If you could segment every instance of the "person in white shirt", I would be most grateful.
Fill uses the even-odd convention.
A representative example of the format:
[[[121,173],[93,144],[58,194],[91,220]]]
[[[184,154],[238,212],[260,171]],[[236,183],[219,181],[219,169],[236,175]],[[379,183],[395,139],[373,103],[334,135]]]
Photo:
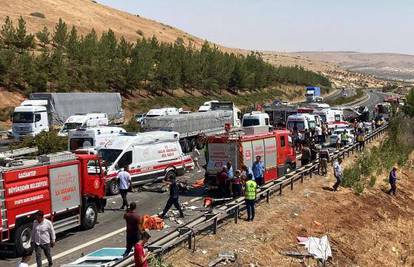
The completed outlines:
[[[333,187],[333,191],[337,191],[337,190],[340,185],[342,181],[342,174],[343,176],[342,169],[342,165],[341,167],[342,160],[340,157],[338,160],[334,162],[334,175],[336,179],[336,182]]]
[[[192,153],[193,160],[194,164],[197,169],[197,172],[201,172],[201,168],[199,164],[199,161],[200,153],[196,146],[195,146]]]
[[[42,267],[42,258],[41,253],[42,249],[47,258],[49,267],[53,265],[51,253],[51,250],[54,246],[56,237],[52,222],[44,218],[44,214],[43,211],[38,211],[35,216],[35,221],[33,222],[32,237],[31,241],[34,248],[35,252],[37,267]]]
[[[120,209],[122,210],[126,208],[128,208],[127,194],[129,189],[131,185],[131,177],[128,171],[128,166],[125,166],[123,170],[118,173],[117,178],[119,182],[119,186],[120,194],[122,198],[123,203]]]
[[[19,267],[29,267],[29,264],[28,264],[31,258],[31,254],[25,254],[24,256],[23,254],[21,261],[18,262],[16,266]]]

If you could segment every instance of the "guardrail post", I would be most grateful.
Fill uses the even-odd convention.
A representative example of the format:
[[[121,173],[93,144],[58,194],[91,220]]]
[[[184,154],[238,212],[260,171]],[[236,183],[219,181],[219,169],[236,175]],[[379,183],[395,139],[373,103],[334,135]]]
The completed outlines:
[[[234,217],[234,221],[236,225],[238,222],[239,210],[239,206],[237,205],[235,209]]]
[[[301,183],[305,182],[304,181],[304,177],[303,174],[300,175]]]
[[[293,183],[293,179],[292,177],[290,181],[291,189],[292,190],[293,190],[293,186],[294,182]]]
[[[188,236],[187,240],[188,242],[188,249],[191,249],[192,247],[192,236],[191,232]]]
[[[270,201],[270,190],[268,190],[266,194],[266,202],[269,203]]]
[[[217,225],[218,221],[217,217],[215,217],[213,223],[213,234],[216,234],[217,232]]]
[[[279,195],[282,195],[282,191],[283,185],[282,183],[280,184]]]
[[[313,176],[313,167],[312,167],[309,172],[309,175],[311,179]],[[302,180],[302,182],[303,182],[303,181]]]

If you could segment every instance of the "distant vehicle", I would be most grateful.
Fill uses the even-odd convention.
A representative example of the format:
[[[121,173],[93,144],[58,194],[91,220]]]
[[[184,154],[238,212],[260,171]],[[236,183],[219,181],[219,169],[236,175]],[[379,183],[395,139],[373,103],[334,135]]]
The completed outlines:
[[[339,122],[343,120],[343,114],[341,110],[335,109],[325,108],[327,109],[323,109],[314,111],[314,114],[318,114],[322,121],[322,122],[327,123]]]
[[[341,129],[336,129],[329,137],[329,145],[331,146],[335,146],[337,143],[339,138],[342,142],[341,135],[345,130],[347,134],[347,138],[346,143],[347,145],[352,143],[355,141],[354,130],[350,128],[345,128]]]
[[[342,93],[342,97],[347,97],[348,95],[347,91],[343,90]]]
[[[187,111],[183,110],[178,113],[180,114],[188,114],[193,113],[191,111]]]
[[[118,123],[123,123],[124,119],[124,113],[122,109],[122,100],[119,93],[32,93],[27,100],[23,101],[20,106],[16,107],[13,114],[12,123],[12,130],[14,138],[21,138],[27,136],[34,136],[44,131],[48,131],[57,126],[62,126],[67,119],[74,114],[81,113],[85,114],[90,113],[106,113],[108,116],[109,123],[117,124]]]
[[[140,185],[179,175],[183,175],[187,169],[191,169],[195,166],[190,156],[186,156],[182,151],[179,142],[179,133],[175,132],[155,131],[145,133],[140,133],[133,135],[126,134],[116,137],[104,147],[99,149],[98,153],[101,157],[104,163],[104,167],[107,174],[105,177],[108,191],[110,195],[119,194],[119,189],[117,179],[117,173],[127,165],[131,176],[133,185]]]
[[[204,104],[199,107],[198,112],[203,112],[210,111],[211,109],[211,104],[213,103],[217,103],[220,101],[216,100],[212,100],[210,101],[204,102]]]
[[[296,129],[301,132],[307,130],[315,129],[317,127],[315,126],[320,126],[320,119],[318,115],[316,115],[305,113],[297,113],[299,114],[290,115],[287,120],[287,127],[291,132],[292,130]]]
[[[144,122],[146,115],[146,113],[136,113],[134,117],[137,123],[142,124]]]
[[[241,112],[232,102],[213,102],[213,104],[210,111],[202,112],[154,117],[147,117],[143,127],[145,131],[174,131],[180,133],[180,142],[182,149],[185,153],[192,151],[194,147],[202,148],[204,144],[204,137],[207,136],[217,134],[224,133],[226,124],[232,128],[239,129],[241,126],[240,120]]]
[[[152,109],[147,112],[145,117],[147,118],[163,116],[172,115],[178,115],[182,109],[175,108],[171,107],[168,107],[164,108]]]
[[[323,97],[317,96],[319,97],[315,97],[315,102],[320,103],[322,103],[324,101]]]
[[[376,117],[379,116],[380,116],[386,120],[389,120],[391,113],[391,104],[386,102],[382,102],[384,103],[377,104],[374,109],[374,113]]]
[[[264,110],[269,116],[269,121],[272,126],[277,128],[281,128],[286,127],[286,123],[287,119],[290,115],[296,114],[298,111],[298,106],[290,105],[265,105]]]
[[[316,101],[316,97],[320,97],[321,95],[320,87],[315,87],[309,86],[307,87],[306,88],[306,95],[305,93],[306,101],[309,102],[314,102]]]
[[[311,107],[317,109],[325,109],[330,108],[330,105],[325,103],[315,102],[314,103],[310,103],[306,104],[307,107]]]
[[[90,149],[97,150],[101,148],[110,143],[113,139],[121,134],[127,132],[123,128],[117,127],[95,127],[91,128],[82,128],[70,131],[68,137],[68,149],[73,152],[80,149]]]
[[[86,128],[102,126],[107,126],[109,123],[108,117],[106,113],[90,113],[86,114],[79,114],[70,116],[65,122],[62,128],[57,135],[62,136],[67,136],[69,131],[72,130],[80,128]]]
[[[258,111],[252,111],[251,113],[247,113],[243,115],[242,122],[243,131],[247,134],[256,134],[269,132],[271,126],[270,125],[269,115],[266,113]]]

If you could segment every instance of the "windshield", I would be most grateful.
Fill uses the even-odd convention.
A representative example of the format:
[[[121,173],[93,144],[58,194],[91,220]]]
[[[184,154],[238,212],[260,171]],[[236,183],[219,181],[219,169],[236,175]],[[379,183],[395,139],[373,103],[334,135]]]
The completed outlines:
[[[69,130],[76,129],[82,126],[82,123],[65,123],[62,129],[62,132],[68,132]]]
[[[288,127],[286,127],[290,130],[294,130],[295,128],[295,126],[298,131],[303,131],[305,129],[305,125],[303,121],[289,121],[288,123]]]
[[[105,163],[105,165],[110,166],[113,164],[122,152],[122,150],[112,149],[102,149],[98,152],[101,157]]]
[[[31,112],[14,112],[13,115],[13,123],[33,123],[34,121],[34,114]]]
[[[161,115],[151,114],[150,115],[146,115],[146,117],[157,117]]]
[[[260,125],[260,123],[259,119],[255,118],[245,118],[247,119],[243,119],[243,127],[255,126]]]
[[[327,119],[325,114],[319,114],[320,117],[323,122],[327,122]]]
[[[73,138],[71,139],[70,140],[70,150],[73,151],[77,150],[78,149],[91,147],[94,145],[93,138]]]

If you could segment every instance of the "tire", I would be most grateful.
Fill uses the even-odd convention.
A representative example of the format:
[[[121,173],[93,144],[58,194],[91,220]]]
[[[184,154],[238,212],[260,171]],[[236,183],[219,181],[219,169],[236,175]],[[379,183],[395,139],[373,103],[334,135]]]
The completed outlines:
[[[81,223],[82,229],[87,230],[93,228],[97,221],[97,216],[98,212],[96,204],[94,203],[88,202],[90,203],[87,203],[83,210],[82,215],[82,219]]]
[[[21,256],[32,251],[33,249],[31,245],[31,236],[33,223],[27,223],[18,227],[14,234],[15,251],[16,251],[17,256]]]
[[[168,181],[172,179],[176,178],[176,176],[177,176],[175,171],[173,170],[171,170],[167,172],[165,176],[165,180]]]
[[[118,182],[114,179],[115,180],[111,180],[108,184],[108,191],[109,195],[115,195],[119,194],[119,187]]]

